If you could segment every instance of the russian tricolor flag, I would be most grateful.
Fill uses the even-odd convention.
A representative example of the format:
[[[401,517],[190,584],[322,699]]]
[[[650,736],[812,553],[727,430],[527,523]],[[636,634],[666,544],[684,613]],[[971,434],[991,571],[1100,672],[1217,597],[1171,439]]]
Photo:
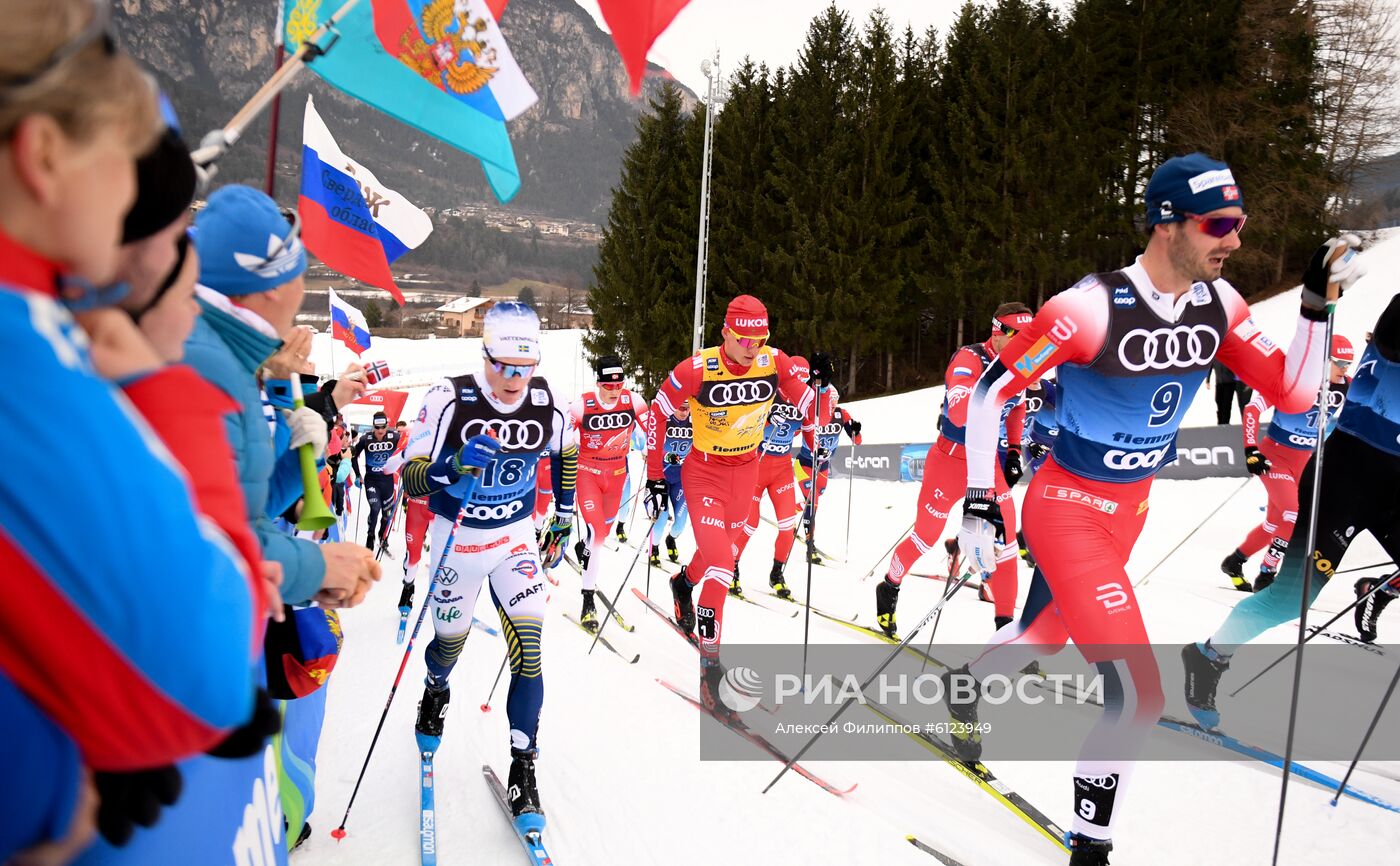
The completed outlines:
[[[302,220],[302,239],[307,248],[331,269],[389,292],[401,304],[405,303],[388,266],[408,251],[420,245],[432,231],[432,219],[398,193],[383,186],[368,169],[346,156],[338,147],[308,96],[304,122],[303,171],[298,209]]]
[[[351,306],[337,295],[334,289],[328,289],[332,337],[342,342],[358,356],[368,349],[371,343],[371,335],[365,319],[360,311]]]

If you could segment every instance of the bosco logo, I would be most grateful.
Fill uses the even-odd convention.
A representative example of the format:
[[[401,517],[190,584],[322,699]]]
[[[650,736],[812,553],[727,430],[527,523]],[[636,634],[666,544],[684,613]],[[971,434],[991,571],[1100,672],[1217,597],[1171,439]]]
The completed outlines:
[[[590,431],[602,431],[624,429],[632,424],[633,416],[629,413],[608,413],[588,416],[585,422],[585,428]]]
[[[1127,452],[1117,449],[1108,450],[1104,455],[1103,462],[1109,469],[1126,470],[1145,468],[1154,468],[1162,463],[1173,446],[1165,446],[1157,450],[1144,452]]]
[[[724,382],[715,384],[710,387],[708,395],[711,405],[718,406],[745,405],[767,401],[774,396],[773,384],[765,380],[751,381]]]
[[[542,448],[545,443],[545,432],[543,424],[536,420],[498,419],[473,419],[466,422],[462,428],[461,438],[464,443],[475,435],[483,433],[493,433],[498,440],[502,449],[521,450],[530,450]]]
[[[1215,329],[1205,325],[1183,326],[1150,330],[1140,328],[1129,331],[1121,340],[1118,350],[1119,360],[1127,370],[1134,372],[1149,370],[1187,369],[1207,365],[1213,360],[1220,344],[1220,335]]]

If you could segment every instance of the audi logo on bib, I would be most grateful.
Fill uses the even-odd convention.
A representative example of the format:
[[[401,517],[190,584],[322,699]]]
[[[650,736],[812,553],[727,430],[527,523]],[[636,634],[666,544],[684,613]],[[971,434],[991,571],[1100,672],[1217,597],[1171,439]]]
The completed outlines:
[[[690,426],[672,425],[668,425],[665,432],[666,437],[672,439],[693,439],[693,431]]]
[[[624,429],[632,424],[633,416],[629,413],[610,413],[604,414],[589,415],[585,417],[584,424],[585,429],[591,431],[602,431]]]
[[[1212,327],[1206,325],[1184,326],[1151,330],[1133,329],[1122,338],[1118,350],[1119,360],[1127,370],[1138,373],[1147,370],[1190,369],[1207,365],[1212,362],[1220,345],[1220,334]]]
[[[387,439],[382,441],[373,441],[367,444],[366,451],[372,453],[376,453],[395,450],[397,446],[396,442]]]
[[[545,428],[538,420],[492,419],[471,419],[462,426],[461,438],[464,443],[475,435],[488,432],[494,433],[498,440],[502,449],[513,450],[533,450],[541,448],[545,445]]]
[[[1108,468],[1122,470],[1130,470],[1144,468],[1155,468],[1163,462],[1169,451],[1173,450],[1174,446],[1169,445],[1153,451],[1143,452],[1127,452],[1117,449],[1110,450],[1105,453],[1103,461]]]
[[[765,402],[773,398],[776,391],[771,381],[764,380],[744,380],[732,382],[720,382],[709,384],[706,395],[708,403],[713,406],[745,405]]]
[[[798,420],[802,417],[795,405],[785,403],[775,403],[771,410],[771,416],[775,419]]]

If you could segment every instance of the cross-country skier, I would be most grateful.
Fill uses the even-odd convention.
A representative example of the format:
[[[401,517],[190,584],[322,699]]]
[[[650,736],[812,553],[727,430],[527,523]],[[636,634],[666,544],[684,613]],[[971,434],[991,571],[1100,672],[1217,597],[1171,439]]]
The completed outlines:
[[[650,535],[649,564],[654,567],[660,567],[659,544],[664,539],[669,561],[679,563],[676,536],[683,532],[688,522],[688,511],[681,479],[681,470],[692,444],[692,431],[687,410],[681,410],[685,418],[668,417],[653,401],[647,418],[646,429],[648,451],[661,448],[664,467],[663,477],[667,485],[668,494],[666,507],[654,521]]]
[[[945,373],[946,390],[940,416],[938,441],[931,446],[926,460],[913,531],[896,546],[885,579],[876,586],[877,623],[889,638],[897,636],[896,610],[901,580],[936,543],[953,505],[967,486],[968,469],[965,443],[965,425],[973,386],[1012,338],[1033,320],[1028,306],[1018,302],[1001,303],[993,315],[991,333],[986,341],[965,346],[955,352]],[[1026,411],[1018,396],[1008,401],[1002,410],[998,439],[1005,438],[1011,445],[1006,466],[997,465],[994,478],[996,497],[1004,522],[1014,537],[1016,516],[1005,469],[1020,477],[1019,453]],[[995,603],[994,624],[999,629],[1013,619],[1017,592],[1017,549],[1009,544],[1000,555],[991,583]],[[1010,465],[1010,454],[1015,454],[1015,466]]]
[[[798,512],[796,501],[797,482],[792,453],[796,435],[804,428],[804,417],[795,406],[779,395],[770,407],[758,453],[757,483],[753,492],[752,503],[741,534],[735,538],[736,564],[731,587],[732,594],[740,591],[740,576],[737,562],[759,526],[762,496],[766,493],[773,509],[777,530],[769,579],[770,586],[780,598],[791,598],[791,593],[785,582],[784,569],[795,541]],[[793,357],[791,366],[798,378],[805,382],[810,381],[810,365],[804,357]]]
[[[583,393],[568,410],[572,435],[578,440],[578,505],[585,527],[584,551],[589,555],[580,554],[582,573],[582,608],[579,621],[585,628],[596,629],[598,625],[594,599],[597,574],[601,558],[595,555],[602,547],[618,514],[628,470],[627,462],[633,430],[646,419],[648,408],[638,395],[625,387],[622,361],[613,355],[599,357],[595,364],[597,389]]]
[[[1107,698],[1104,714],[1086,739],[1073,775],[1074,821],[1069,841],[1072,866],[1107,864],[1118,795],[1126,784],[1134,756],[1161,714],[1164,702],[1159,672],[1125,565],[1146,519],[1151,479],[1174,452],[1176,434],[1186,407],[1217,357],[1286,412],[1305,411],[1314,400],[1325,360],[1327,268],[1320,254],[1306,272],[1301,316],[1286,356],[1252,321],[1245,301],[1220,275],[1225,260],[1240,246],[1239,231],[1245,220],[1242,193],[1228,166],[1198,153],[1165,161],[1148,181],[1146,199],[1147,249],[1130,267],[1090,276],[1048,302],[979,379],[967,407],[968,486],[959,541],[965,557],[984,572],[995,567],[1004,531],[992,490],[1001,404],[1058,366],[1060,431],[1050,458],[1032,480],[1023,504],[1025,532],[1039,563],[1019,622],[998,632],[979,659],[945,676],[952,718],[960,724],[953,743],[965,761],[981,757],[981,737],[976,728],[979,682],[992,673],[1009,673],[1073,639],[1086,660],[1097,667]]]
[[[1318,410],[1316,404],[1306,412],[1286,413],[1276,411],[1261,444],[1259,433],[1262,413],[1271,406],[1261,394],[1255,394],[1243,411],[1243,435],[1247,470],[1261,479],[1268,496],[1265,518],[1221,564],[1221,569],[1231,580],[1235,588],[1245,592],[1260,591],[1273,581],[1294,529],[1299,506],[1298,487],[1299,478],[1315,447]],[[1346,373],[1354,357],[1354,350],[1349,340],[1339,335],[1332,338],[1329,364],[1328,417],[1335,418],[1343,406],[1350,381]],[[1253,586],[1242,574],[1247,559],[1268,546]]]
[[[1381,315],[1359,363],[1336,429],[1326,438],[1318,513],[1301,507],[1293,538],[1306,540],[1311,521],[1316,520],[1315,547],[1310,551],[1291,543],[1273,584],[1239,603],[1209,640],[1183,647],[1187,705],[1201,725],[1213,728],[1220,722],[1215,700],[1217,686],[1236,648],[1273,627],[1296,619],[1300,610],[1304,570],[1310,560],[1314,565],[1308,601],[1311,605],[1340,565],[1351,543],[1362,530],[1369,531],[1393,561],[1400,552],[1400,502],[1394,494],[1400,484],[1400,298],[1396,296]],[[1392,583],[1356,607],[1356,625],[1363,641],[1375,641],[1378,616],[1396,594]],[[1316,460],[1309,460],[1300,477],[1299,502],[1311,504],[1316,467]],[[1360,597],[1375,588],[1376,578],[1363,578],[1353,586]],[[1357,267],[1361,263],[1354,255],[1347,264]],[[1338,266],[1333,265],[1333,279],[1339,279]]]
[[[398,607],[405,616],[412,608],[416,581],[421,567],[425,538],[432,516],[428,496],[411,496],[405,486],[401,487],[399,494],[402,498],[401,506],[404,510],[404,534],[403,585]],[[424,423],[425,416],[421,410],[418,419],[412,424],[401,421],[396,425],[400,436],[398,452],[385,463],[384,472],[400,475],[408,459],[408,446],[416,439],[421,439],[431,434]]]
[[[558,564],[572,525],[576,447],[567,437],[567,412],[543,378],[533,377],[541,356],[539,320],[527,305],[503,301],[488,311],[483,324],[483,371],[441,381],[425,395],[422,416],[428,434],[410,443],[403,479],[410,496],[430,495],[432,548],[436,557],[446,554],[430,599],[435,636],[424,652],[427,674],[416,725],[421,747],[435,750],[442,733],[450,695],[447,681],[465,642],[482,582],[487,579],[509,649],[511,680],[507,703],[512,762],[507,783],[513,815],[534,814],[544,823],[535,779],[536,735],[544,693],[541,648],[546,589],[542,567]],[[531,517],[540,452],[549,452],[554,473],[555,517],[538,546]],[[468,472],[480,471],[479,485],[466,507],[454,490]],[[460,510],[462,519],[449,552],[446,544]]]
[[[376,412],[373,417],[373,430],[359,438],[352,451],[351,464],[356,480],[363,483],[367,505],[368,523],[365,546],[372,550],[376,548],[379,540],[387,536],[394,490],[393,474],[385,469],[386,463],[399,449],[399,432],[389,430],[388,417],[382,412]],[[363,475],[360,468],[360,455],[366,454]],[[383,524],[377,533],[376,527],[379,522]]]
[[[814,399],[788,355],[767,345],[769,326],[767,310],[757,298],[742,294],[730,302],[726,311],[722,345],[706,348],[676,365],[655,399],[664,414],[675,417],[678,407],[688,406],[693,433],[693,449],[682,467],[682,480],[697,548],[694,558],[671,581],[677,623],[686,634],[698,628],[702,667],[701,699],[707,707],[715,708],[722,672],[718,664],[724,604],[732,576],[734,544],[749,510],[758,470],[757,452],[771,405],[780,393],[804,414]],[[648,453],[647,517],[654,520],[668,500],[662,449]],[[697,605],[691,600],[695,583],[703,583]]]
[[[817,502],[825,492],[830,470],[830,459],[839,442],[840,433],[844,432],[853,445],[861,444],[861,423],[853,418],[847,410],[839,405],[839,393],[834,384],[834,368],[830,358],[824,351],[813,354],[811,369],[812,381],[818,392],[818,397],[813,409],[814,417],[804,429],[804,441],[796,460],[802,471],[799,477],[799,486],[804,496],[804,534],[810,535],[811,529],[813,489],[815,484]],[[814,563],[820,563],[821,559],[813,548],[810,554]]]

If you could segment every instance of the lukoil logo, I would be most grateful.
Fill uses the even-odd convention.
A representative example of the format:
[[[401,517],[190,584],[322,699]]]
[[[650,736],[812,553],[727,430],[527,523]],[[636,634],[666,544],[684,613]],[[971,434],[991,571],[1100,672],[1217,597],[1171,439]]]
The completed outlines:
[[[740,666],[726,671],[718,689],[719,699],[734,712],[746,712],[756,707],[760,703],[762,681],[758,673],[751,668]]]

